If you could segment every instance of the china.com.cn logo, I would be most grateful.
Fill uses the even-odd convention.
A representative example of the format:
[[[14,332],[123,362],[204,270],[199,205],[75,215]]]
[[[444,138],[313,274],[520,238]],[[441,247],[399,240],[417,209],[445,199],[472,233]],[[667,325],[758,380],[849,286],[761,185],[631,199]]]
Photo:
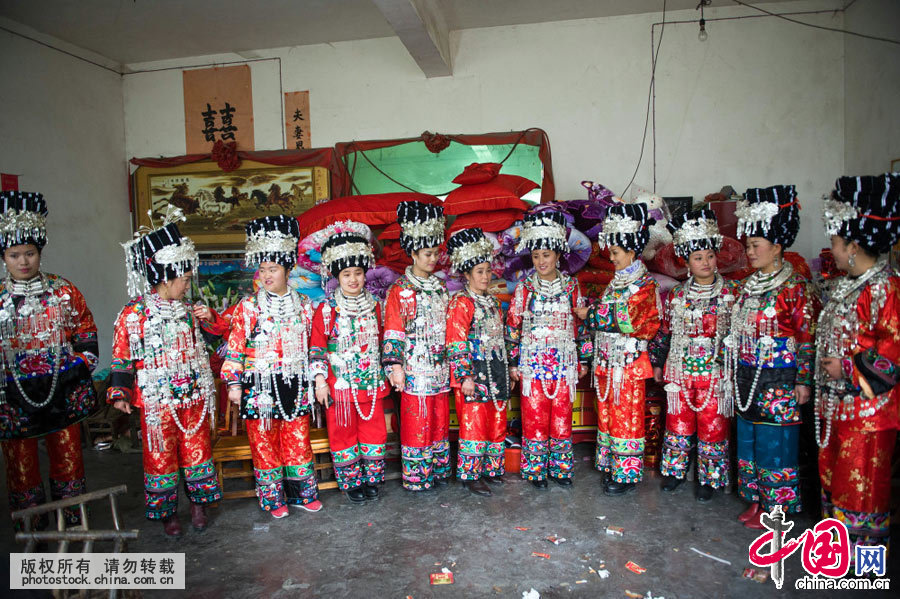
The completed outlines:
[[[754,566],[771,568],[771,577],[777,588],[781,590],[784,579],[784,561],[801,547],[802,564],[807,573],[813,576],[834,579],[845,577],[850,569],[850,558],[851,546],[847,526],[835,518],[826,518],[793,539],[788,540],[784,537],[794,526],[793,522],[786,520],[781,506],[777,505],[767,514],[763,514],[760,521],[767,530],[754,540],[749,547],[749,560]],[[873,575],[879,577],[884,576],[886,571],[886,547],[882,545],[869,546],[857,545],[854,552],[854,576]]]

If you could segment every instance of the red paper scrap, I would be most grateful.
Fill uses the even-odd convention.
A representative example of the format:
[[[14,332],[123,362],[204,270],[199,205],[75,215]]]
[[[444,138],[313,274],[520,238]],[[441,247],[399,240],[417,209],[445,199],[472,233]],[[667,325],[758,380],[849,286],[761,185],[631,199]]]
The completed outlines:
[[[440,573],[432,573],[430,576],[430,581],[431,585],[437,585],[454,584],[453,572]]]
[[[550,559],[551,556],[549,554],[536,552],[532,552],[531,556],[540,557],[546,559]]]
[[[743,572],[742,577],[750,579],[760,583],[764,583],[768,579],[769,575],[768,571],[751,568],[745,568]]]
[[[515,527],[516,530],[521,531],[526,531],[530,530],[530,527]]]
[[[0,173],[0,188],[2,188],[2,191],[19,191],[18,180],[18,175],[4,173]]]
[[[631,561],[626,563],[625,567],[631,571],[637,574],[642,574],[646,572],[646,568],[644,568]]]

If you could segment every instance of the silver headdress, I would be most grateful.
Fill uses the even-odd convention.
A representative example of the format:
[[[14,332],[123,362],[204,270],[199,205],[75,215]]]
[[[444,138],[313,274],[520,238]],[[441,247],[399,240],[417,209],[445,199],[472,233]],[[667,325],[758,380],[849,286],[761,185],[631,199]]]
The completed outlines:
[[[192,240],[181,235],[176,222],[186,220],[182,209],[168,205],[162,226],[156,229],[145,226],[138,229],[132,241],[121,244],[125,251],[126,260],[127,285],[129,296],[134,297],[149,292],[152,287],[162,282],[182,276],[187,272],[196,271],[199,261],[199,256]],[[149,216],[153,211],[147,211]]]

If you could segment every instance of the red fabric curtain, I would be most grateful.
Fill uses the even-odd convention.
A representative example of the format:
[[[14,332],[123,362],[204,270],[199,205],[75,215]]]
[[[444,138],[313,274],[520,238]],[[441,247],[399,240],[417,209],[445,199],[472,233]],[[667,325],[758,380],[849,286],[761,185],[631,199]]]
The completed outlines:
[[[552,160],[549,139],[546,133],[542,129],[533,128],[523,131],[515,131],[480,134],[448,134],[444,136],[452,141],[467,145],[478,145],[511,144],[520,143],[539,147],[539,156],[543,165],[543,180],[541,184],[541,203],[547,203],[555,200],[555,187],[552,168]],[[358,151],[365,151],[404,144],[412,142],[426,142],[424,135],[410,138],[382,140],[342,142],[335,145],[336,157],[337,161],[341,166],[341,171],[343,178],[341,189],[348,194],[352,193],[350,175],[345,166],[345,159],[348,154]]]

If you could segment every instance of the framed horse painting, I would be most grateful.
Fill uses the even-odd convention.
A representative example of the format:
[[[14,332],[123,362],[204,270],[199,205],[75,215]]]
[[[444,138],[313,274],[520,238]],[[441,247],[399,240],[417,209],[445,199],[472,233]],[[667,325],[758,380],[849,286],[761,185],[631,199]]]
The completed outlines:
[[[179,224],[180,231],[191,238],[200,251],[214,251],[243,249],[245,238],[244,224],[254,218],[269,215],[282,214],[297,216],[316,204],[330,198],[330,172],[323,167],[276,166],[245,160],[239,169],[224,173],[214,161],[207,161],[162,168],[139,166],[133,174],[134,203],[133,220],[134,231],[142,226],[161,223],[168,205],[181,208],[187,220]]]

